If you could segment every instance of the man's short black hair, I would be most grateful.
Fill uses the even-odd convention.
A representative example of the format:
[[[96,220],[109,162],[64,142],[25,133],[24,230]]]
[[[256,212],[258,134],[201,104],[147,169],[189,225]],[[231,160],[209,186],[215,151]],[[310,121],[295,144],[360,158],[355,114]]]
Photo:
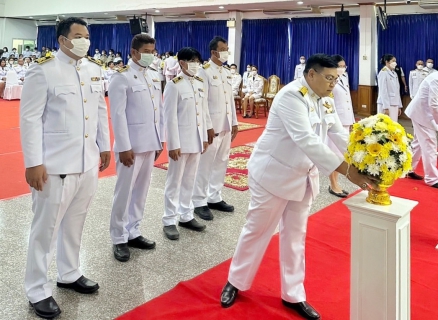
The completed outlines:
[[[338,55],[333,55],[332,57],[334,60],[335,61],[338,63],[342,61],[346,61],[345,60],[342,56],[337,54]]]
[[[220,42],[227,43],[227,40],[220,36],[216,36],[210,41],[209,46],[210,51],[215,50],[217,50],[219,41]]]
[[[181,49],[177,52],[178,61],[184,60],[182,61],[189,61],[196,58],[201,62],[202,60],[201,55],[195,48],[191,47],[185,47]]]
[[[30,46],[26,46],[25,49],[30,49]]]
[[[329,55],[325,54],[319,53],[311,56],[307,59],[305,68],[304,73],[306,74],[308,73],[310,69],[314,69],[315,71],[319,72],[324,68],[337,68],[338,66],[337,62]]]
[[[235,64],[231,64],[230,67],[234,67],[233,66],[237,69],[237,65]]]
[[[70,17],[60,22],[57,27],[56,34],[57,40],[61,36],[63,36],[67,38],[70,31],[72,25],[74,24],[78,24],[83,26],[88,27],[87,23],[82,19],[75,17]]]
[[[426,61],[429,60],[430,60],[434,61],[435,60],[431,58],[427,58]]]
[[[136,49],[134,50],[139,50],[143,45],[148,44],[154,44],[156,43],[155,39],[146,34],[138,34],[134,36],[131,43],[131,48]]]
[[[114,65],[116,64],[112,61],[110,61],[107,63],[107,67],[109,67],[112,63]]]
[[[168,52],[169,56],[174,56],[174,52],[172,51],[170,51]]]

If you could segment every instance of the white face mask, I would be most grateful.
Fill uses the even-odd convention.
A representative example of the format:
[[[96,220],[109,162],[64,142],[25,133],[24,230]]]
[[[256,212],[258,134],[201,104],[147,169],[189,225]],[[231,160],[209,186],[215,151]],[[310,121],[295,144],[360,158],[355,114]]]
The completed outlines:
[[[79,57],[84,57],[87,53],[89,49],[90,45],[90,40],[85,38],[81,38],[73,39],[71,40],[65,37],[68,41],[70,41],[73,46],[73,48],[71,49],[69,49],[72,53]]]
[[[419,65],[418,64],[417,69],[422,70],[423,70],[424,66],[423,65]]]
[[[193,76],[197,74],[199,69],[199,63],[195,62],[187,62],[187,70],[186,70],[189,75]]]
[[[247,72],[251,72],[251,68],[247,68]]]
[[[219,59],[218,57],[219,61],[221,61],[223,63],[227,61],[229,56],[229,55],[228,51],[222,51],[224,52],[219,52]]]
[[[397,64],[396,62],[391,62],[390,65],[391,68],[394,69],[396,68]]]
[[[252,75],[255,76],[257,75],[257,71],[252,71]]]
[[[234,69],[232,69],[230,70],[231,74],[235,74],[236,72],[236,70]]]
[[[432,64],[434,63],[427,63],[427,68],[431,69],[431,67],[432,69],[434,65]]]
[[[300,63],[303,64],[305,63],[305,59],[300,59]]]
[[[341,67],[339,67],[338,66],[337,71],[338,76],[342,76],[345,72],[345,68]]]
[[[153,54],[147,53],[141,53],[141,57],[138,61],[139,64],[144,67],[148,67],[153,61],[154,57]]]

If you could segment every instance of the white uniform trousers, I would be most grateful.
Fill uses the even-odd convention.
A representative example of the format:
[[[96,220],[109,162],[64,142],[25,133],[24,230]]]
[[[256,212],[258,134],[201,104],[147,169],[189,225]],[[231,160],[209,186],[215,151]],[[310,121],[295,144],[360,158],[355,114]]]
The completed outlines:
[[[398,122],[398,118],[399,106],[390,106],[388,110],[389,110],[389,116],[393,121]],[[381,104],[377,104],[377,113],[381,113],[384,114],[383,105]]]
[[[415,135],[418,141],[422,159],[423,163],[423,167],[425,175],[424,178],[425,183],[430,186],[438,183],[438,175],[436,149],[437,151],[437,140],[436,131],[433,129],[427,128],[419,124],[412,120]],[[414,171],[419,161],[416,159],[416,163],[412,163]]]
[[[27,262],[25,277],[25,290],[29,301],[35,303],[52,296],[52,285],[49,281],[47,273],[54,255],[55,247],[57,248],[57,262],[58,274],[57,281],[63,283],[72,283],[82,276],[80,269],[79,253],[82,233],[87,211],[97,187],[98,179],[98,165],[96,167],[82,174],[69,174],[62,180],[59,175],[48,175],[47,181],[43,187],[43,191],[32,190],[32,208],[34,215],[30,233]]]
[[[107,92],[109,87],[109,81],[107,80],[103,80],[103,86],[104,92]]]
[[[193,214],[194,208],[192,201],[193,189],[196,176],[196,173],[201,155],[200,153],[186,153],[181,155],[177,162],[169,158],[169,164],[166,181],[164,195],[164,214],[162,219],[164,226],[176,225],[178,214],[180,217],[180,222],[186,222],[190,221],[194,218]]]
[[[312,201],[312,189],[309,182],[302,201],[290,201],[275,196],[267,191],[249,176],[249,185],[251,196],[246,222],[242,230],[230,267],[228,281],[238,289],[244,291],[250,288],[268,245],[279,222],[280,226],[279,234],[280,240],[280,263],[282,299],[294,303],[306,301],[306,296],[303,282],[305,277],[305,241],[308,218]]]
[[[415,130],[413,134],[414,138],[411,144],[411,148],[413,153],[412,160],[412,167],[413,171],[415,171],[421,158],[421,148]]]
[[[152,170],[156,153],[155,151],[148,151],[150,152],[138,153],[135,154],[134,164],[130,167],[125,166],[120,162],[118,153],[115,153],[116,163],[117,180],[114,193],[110,224],[110,233],[113,244],[127,243],[129,240],[134,239],[141,235],[139,228],[140,222],[143,217],[147,195],[150,184]]]
[[[213,139],[213,143],[210,145],[205,153],[201,155],[192,198],[194,207],[207,206],[207,203],[216,203],[222,201],[221,192],[223,187],[228,163],[231,144],[231,131],[223,131]]]
[[[327,134],[326,141],[326,143],[329,148],[339,157],[343,159],[344,159],[344,155],[342,153],[338,148],[333,142]],[[350,125],[345,125],[343,126],[346,132],[349,133],[350,129]]]

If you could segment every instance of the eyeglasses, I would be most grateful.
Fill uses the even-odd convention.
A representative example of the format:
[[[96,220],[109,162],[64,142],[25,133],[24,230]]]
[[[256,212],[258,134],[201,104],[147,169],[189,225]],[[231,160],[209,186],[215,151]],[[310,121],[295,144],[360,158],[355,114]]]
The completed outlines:
[[[335,77],[330,75],[325,75],[321,73],[320,73],[315,70],[316,73],[320,74],[324,78],[326,82],[331,83],[331,84],[336,83],[336,82],[338,78],[339,77]]]

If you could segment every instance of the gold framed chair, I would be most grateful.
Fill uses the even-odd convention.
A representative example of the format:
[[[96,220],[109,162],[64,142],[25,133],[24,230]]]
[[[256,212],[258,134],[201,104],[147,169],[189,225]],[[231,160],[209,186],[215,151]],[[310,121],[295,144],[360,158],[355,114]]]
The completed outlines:
[[[243,81],[241,81],[238,92],[238,95],[233,97],[235,98],[234,99],[236,111],[239,111],[241,115],[242,113],[242,98],[243,94],[242,91]]]
[[[275,75],[271,75],[268,79],[268,91],[266,95],[266,98],[268,102],[268,111],[272,103],[272,102],[276,94],[277,94],[281,87],[281,82],[279,77]]]
[[[267,116],[267,112],[269,107],[268,104],[267,95],[269,88],[268,84],[268,80],[265,78],[263,78],[264,83],[263,90],[261,98],[255,99],[254,102],[254,109],[255,119],[256,117],[258,120],[258,116],[260,108],[263,108],[264,114],[266,118]]]

